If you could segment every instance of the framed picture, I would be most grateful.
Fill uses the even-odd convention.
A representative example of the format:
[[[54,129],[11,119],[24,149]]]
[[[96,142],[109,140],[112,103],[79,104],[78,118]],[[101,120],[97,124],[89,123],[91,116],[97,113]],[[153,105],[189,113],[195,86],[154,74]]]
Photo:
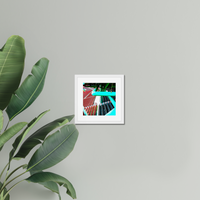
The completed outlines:
[[[124,75],[75,75],[75,124],[124,124]]]

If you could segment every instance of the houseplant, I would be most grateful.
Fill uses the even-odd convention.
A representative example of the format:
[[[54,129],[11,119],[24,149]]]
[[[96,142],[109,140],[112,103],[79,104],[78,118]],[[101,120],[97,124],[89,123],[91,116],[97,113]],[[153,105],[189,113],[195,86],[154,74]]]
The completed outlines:
[[[6,43],[0,50],[0,132],[0,152],[5,145],[13,136],[15,139],[8,157],[8,162],[4,164],[0,162],[0,190],[0,200],[10,200],[10,191],[22,181],[26,181],[40,184],[58,194],[60,200],[61,199],[58,186],[64,186],[66,189],[68,194],[74,199],[76,198],[76,193],[74,188],[70,182],[65,178],[55,173],[42,171],[53,166],[68,156],[73,149],[78,137],[78,132],[74,124],[66,124],[73,119],[73,115],[61,117],[45,125],[33,133],[30,132],[32,128],[48,111],[44,111],[36,117],[30,122],[19,122],[9,127],[9,122],[31,105],[39,95],[43,88],[49,61],[45,58],[41,58],[32,68],[32,74],[27,77],[20,86],[19,86],[24,67],[25,51],[24,40],[20,36],[14,35],[9,37]],[[25,158],[36,145],[39,145],[37,149],[30,158],[29,163],[21,164],[16,169],[12,170],[11,169],[12,160],[17,159]],[[9,120],[5,128],[3,122],[5,113],[8,115]],[[17,175],[18,169],[24,169],[23,173]],[[28,176],[24,179],[20,179],[26,172]],[[60,127],[61,128],[52,134],[51,131]]]

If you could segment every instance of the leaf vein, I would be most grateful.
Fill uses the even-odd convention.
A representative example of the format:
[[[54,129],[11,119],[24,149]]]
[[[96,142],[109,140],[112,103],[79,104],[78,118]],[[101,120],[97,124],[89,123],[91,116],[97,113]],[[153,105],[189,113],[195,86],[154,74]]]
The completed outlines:
[[[33,96],[36,92],[38,88],[43,80],[46,74],[45,72],[44,74],[38,85],[35,90],[30,97],[24,106],[14,115],[12,115],[14,116],[10,118],[10,121],[17,115],[21,112],[23,111],[23,110],[30,101]],[[47,69],[46,70],[47,72]]]
[[[26,170],[29,171],[30,170],[40,163],[50,155],[54,152],[57,150],[55,149],[58,149],[71,135],[76,131],[76,127],[75,130],[64,140],[50,152],[43,158],[37,162],[37,163],[28,169]]]
[[[6,60],[7,62],[8,55],[9,55],[12,48],[14,42],[17,38],[19,36],[16,36],[11,45],[6,57],[3,64],[0,72],[0,76],[1,76],[3,68],[4,68],[5,64]]]

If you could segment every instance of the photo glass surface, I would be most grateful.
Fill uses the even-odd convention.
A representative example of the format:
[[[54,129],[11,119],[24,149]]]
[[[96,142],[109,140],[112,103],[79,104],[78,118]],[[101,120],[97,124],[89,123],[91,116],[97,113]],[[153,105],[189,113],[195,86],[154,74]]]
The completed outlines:
[[[83,116],[115,116],[116,114],[116,83],[83,83]]]

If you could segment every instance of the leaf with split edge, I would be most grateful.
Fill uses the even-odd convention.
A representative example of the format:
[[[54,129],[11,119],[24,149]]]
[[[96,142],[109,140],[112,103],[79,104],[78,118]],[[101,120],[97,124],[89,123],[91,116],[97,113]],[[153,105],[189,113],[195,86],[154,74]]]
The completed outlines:
[[[13,148],[10,153],[9,158],[9,162],[11,161],[18,148],[22,142],[25,137],[35,124],[48,112],[50,111],[48,110],[43,112],[39,115],[39,116],[35,118],[28,124],[26,128],[15,140],[13,144],[12,143]]]
[[[25,53],[24,39],[19,36],[15,35],[14,35],[10,37],[9,37],[5,44],[0,50],[0,109],[3,110],[6,108],[10,100],[13,93],[18,87],[19,86],[22,75],[24,68],[24,63],[26,52]]]
[[[10,101],[6,110],[7,113],[10,121],[16,116],[31,105],[39,95],[41,92],[43,88],[46,75],[48,67],[48,63],[49,63],[48,59],[44,58],[42,58],[33,66],[32,70],[32,74],[27,77],[20,86],[15,92],[12,96]]]
[[[29,123],[26,122],[20,122],[16,124],[11,127],[5,131],[0,135],[0,148],[10,139],[21,130]]]
[[[57,183],[56,183],[52,181],[49,181],[45,182],[37,182],[53,192],[58,194],[59,200],[61,200],[61,198],[59,190]]]
[[[26,179],[24,180],[28,180],[27,181],[36,183],[52,181],[60,185],[61,186],[65,187],[67,190],[67,194],[71,196],[74,200],[76,197],[76,193],[74,188],[72,184],[65,178],[59,175],[49,172],[40,172],[35,174],[34,174],[29,177]]]
[[[44,182],[38,182],[38,184],[42,185],[46,188],[52,191],[53,192],[58,194],[59,198],[59,200],[61,200],[61,198],[59,190],[57,183],[56,183],[52,181],[48,181]],[[35,173],[31,173],[30,171],[30,175],[33,175]],[[42,172],[44,171],[39,171]]]
[[[0,110],[0,133],[3,127],[3,112],[4,111]]]
[[[59,130],[61,131],[57,131],[51,135],[46,138],[42,144],[39,149],[38,148],[31,158],[28,164],[27,171],[30,171],[31,173],[35,173],[43,170],[53,166],[60,162],[70,154],[74,147],[78,137],[78,131],[73,123],[69,125],[66,125]]]
[[[69,122],[74,118],[74,115],[69,115],[71,116],[65,116],[55,120],[45,125],[39,129],[27,138],[21,146],[19,150],[15,156],[15,158],[25,158],[28,154],[36,145],[41,144],[43,140],[44,140],[47,135],[48,134],[53,130],[59,127],[64,125]]]
[[[3,198],[1,197],[7,193],[7,189],[5,187],[2,192],[2,194],[0,194],[0,198]],[[5,200],[9,200],[10,199],[10,195],[8,194],[5,199]],[[0,181],[0,189],[1,189],[3,185]]]

